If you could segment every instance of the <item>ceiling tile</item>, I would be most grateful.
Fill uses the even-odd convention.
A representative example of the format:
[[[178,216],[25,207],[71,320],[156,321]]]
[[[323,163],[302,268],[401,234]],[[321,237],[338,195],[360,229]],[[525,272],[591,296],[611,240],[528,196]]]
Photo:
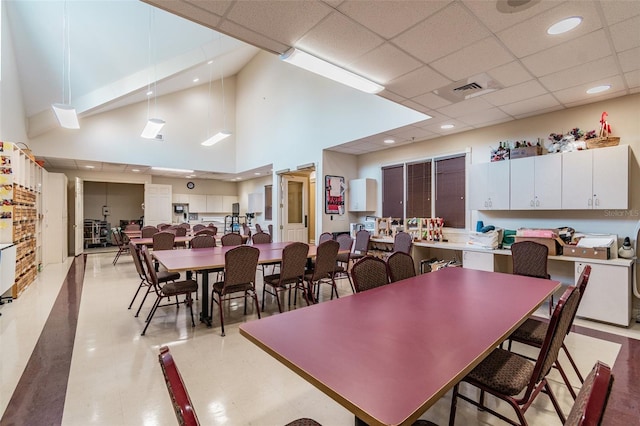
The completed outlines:
[[[423,106],[427,107],[431,109],[435,109],[443,107],[451,104],[451,102],[433,93],[429,92],[422,95],[412,99],[416,103]]]
[[[234,37],[247,43],[260,47],[265,50],[281,54],[288,50],[291,46],[291,45],[278,42],[248,29],[231,21],[225,20],[222,23],[219,29],[223,32],[231,34],[234,34]]]
[[[512,26],[533,17],[547,9],[557,6],[557,2],[548,2],[544,1],[536,3],[526,8],[525,7],[514,13],[504,13],[497,10],[496,1],[463,0],[464,5],[468,8],[493,32],[497,32]]]
[[[480,125],[484,123],[493,122],[501,120],[505,120],[506,121],[514,119],[496,107],[485,110],[479,112],[474,113],[464,116],[460,116],[459,119],[461,121],[472,126]]]
[[[588,100],[592,102],[596,101],[600,97],[597,95],[591,95],[586,93],[586,90],[594,86],[609,84],[612,86],[608,93],[611,93],[626,89],[622,78],[616,75],[616,76],[590,82],[587,84],[583,84],[575,86],[574,87],[554,92],[555,97],[564,104],[575,102],[582,100]],[[599,96],[605,96],[609,94],[604,92]]]
[[[488,71],[488,74],[500,83],[506,88],[532,79],[533,78],[525,68],[521,65],[519,61],[514,61],[495,68]]]
[[[418,103],[411,100],[406,100],[399,103],[407,107],[423,113],[428,114],[431,109]]]
[[[504,105],[545,94],[547,91],[537,80],[531,80],[530,81],[514,86],[483,95],[482,98],[492,104],[497,106]]]
[[[505,64],[515,59],[509,52],[502,47],[494,37],[488,37],[480,41],[466,47],[434,62],[430,63],[432,67],[454,81],[460,80],[484,72],[497,66]]]
[[[522,113],[515,116],[517,118],[515,119],[520,119],[528,117],[540,115],[560,110],[564,109],[565,108],[561,105],[558,105],[550,107],[546,108],[543,108],[539,110],[530,110]]]
[[[438,111],[448,116],[456,118],[475,112],[482,111],[494,107],[486,101],[480,97],[475,97],[447,106],[438,109]]]
[[[231,0],[218,0],[214,2],[206,2],[194,0],[185,0],[178,2],[174,0],[155,0],[153,4],[160,4],[164,3],[169,4],[175,3],[174,10],[179,11],[185,11],[189,9],[182,9],[189,6],[196,9],[204,10],[217,15],[220,17],[224,16],[230,6],[235,3]]]
[[[611,37],[617,52],[622,52],[640,46],[640,16],[638,16],[611,26],[610,29]]]
[[[384,40],[379,36],[341,14],[334,12],[308,32],[296,43],[296,47],[325,59],[337,65],[345,66],[353,62],[369,51],[382,44]]]
[[[631,17],[640,15],[640,1],[606,1],[606,7],[602,7],[604,15],[608,24],[611,25],[630,18]]]
[[[246,1],[235,2],[233,7],[228,14],[226,18],[246,28],[250,28],[258,34],[268,34],[270,38],[286,45],[293,46],[304,35],[330,13],[332,9],[320,1],[311,0],[307,1],[267,1],[245,0]]]
[[[386,43],[367,53],[356,61],[348,65],[349,69],[356,73],[367,76],[371,79],[383,85],[396,78],[420,67],[421,63],[389,43]]]
[[[447,79],[428,67],[424,66],[388,83],[386,87],[389,90],[399,95],[406,97],[411,97],[429,92],[453,82],[451,80]]]
[[[393,39],[392,42],[412,55],[427,63],[456,51],[489,35],[488,31],[460,4],[452,4],[437,13],[404,33]]]
[[[618,58],[623,72],[627,72],[640,69],[640,48],[634,48],[618,54]]]
[[[432,136],[434,133],[423,128],[421,128],[412,126],[408,128],[404,128],[399,131],[394,133],[393,135],[397,142],[406,141],[418,141],[426,137]]]
[[[640,70],[636,70],[636,71],[629,72],[624,74],[625,79],[627,83],[630,88],[636,88],[640,87]]]
[[[542,51],[580,37],[601,28],[602,24],[593,1],[570,1],[561,4],[513,27],[500,32],[497,35],[507,48],[520,58]],[[547,34],[546,30],[553,24],[563,19],[572,16],[583,16],[583,21],[579,26],[570,32],[553,36]]]
[[[474,128],[460,121],[455,121],[452,123],[456,126],[451,129],[440,129],[440,125],[436,125],[425,128],[431,131],[436,134],[441,135],[449,135],[459,133],[473,129]]]
[[[612,54],[608,40],[603,30],[600,30],[532,55],[522,59],[523,64],[533,75],[539,77],[580,65],[588,63],[595,60]]]
[[[553,96],[549,94],[545,94],[534,98],[521,101],[499,107],[504,112],[512,116],[517,116],[521,114],[526,114],[531,111],[537,111],[558,106],[562,107]]]
[[[604,92],[598,96],[592,98],[588,98],[580,99],[574,102],[569,102],[564,105],[568,108],[571,108],[582,105],[593,103],[595,98],[597,102],[618,97],[623,96],[627,94],[626,89],[621,91],[613,92]],[[600,117],[594,117],[594,128],[596,122],[597,124]],[[615,127],[613,124],[612,127],[615,132]]]
[[[451,2],[451,0],[441,1],[433,1],[414,0],[406,1],[388,0],[376,2],[373,6],[371,2],[363,1],[347,1],[341,4],[338,8],[341,12],[375,32],[385,39],[389,39],[402,32],[435,13]]]
[[[617,65],[614,56],[610,56],[585,64],[574,67],[542,77],[539,80],[549,91],[555,91],[568,88],[585,83],[588,83],[598,79],[616,75],[618,71]]]

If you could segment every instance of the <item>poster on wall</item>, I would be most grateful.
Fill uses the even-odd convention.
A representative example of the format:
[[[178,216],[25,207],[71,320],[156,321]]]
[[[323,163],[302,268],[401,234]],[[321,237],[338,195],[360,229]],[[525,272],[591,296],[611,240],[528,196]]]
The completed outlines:
[[[341,176],[335,176],[325,175],[325,214],[337,214],[341,215],[344,214],[345,190],[345,179]]]

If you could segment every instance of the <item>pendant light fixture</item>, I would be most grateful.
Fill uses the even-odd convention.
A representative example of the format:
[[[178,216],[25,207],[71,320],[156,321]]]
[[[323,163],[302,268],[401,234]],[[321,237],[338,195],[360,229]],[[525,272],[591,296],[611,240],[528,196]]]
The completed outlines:
[[[152,51],[152,25],[154,25],[154,9],[150,6],[149,19],[148,44],[148,62],[149,66],[148,73],[147,102],[147,122],[141,134],[141,138],[152,139],[156,139],[160,133],[161,130],[165,124],[164,120],[160,118],[150,118],[150,102],[149,93],[153,92],[154,99],[154,114],[157,114],[157,92],[156,88],[157,80],[155,73],[155,64],[154,67],[154,74],[153,91],[151,89],[151,81],[150,76],[152,59],[151,61]]]
[[[224,83],[224,79],[222,67],[220,67],[222,98],[223,127],[223,129],[203,142],[202,141],[201,145],[206,146],[212,146],[232,135],[232,133],[226,129],[226,113],[225,102]],[[211,101],[211,69],[210,67],[209,82],[209,104]],[[208,120],[209,124],[211,120],[209,115]],[[208,137],[208,131],[207,134]]]
[[[53,111],[61,127],[71,129],[78,129],[80,128],[76,110],[71,104],[70,55],[69,23],[67,7],[67,3],[65,0],[63,14],[63,30],[62,79],[62,103],[56,103],[52,104]],[[68,84],[68,91],[64,89]],[[66,97],[68,93],[68,102]]]

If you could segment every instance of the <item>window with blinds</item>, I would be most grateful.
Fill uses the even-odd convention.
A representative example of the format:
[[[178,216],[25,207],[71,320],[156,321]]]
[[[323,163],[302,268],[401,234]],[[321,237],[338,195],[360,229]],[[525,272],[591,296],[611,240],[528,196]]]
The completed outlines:
[[[404,197],[404,181],[403,177],[404,169],[404,165],[393,165],[395,166],[383,167],[382,170],[382,216],[385,217],[404,218],[404,213],[403,203]]]
[[[406,183],[407,189],[406,212],[407,218],[411,218],[415,217],[426,218],[431,217],[431,187],[432,183],[431,174],[431,160],[424,162],[407,164],[407,179]]]
[[[452,157],[454,158],[440,159],[435,161],[435,208],[436,216],[444,218],[446,227],[457,228],[465,228],[465,156]]]

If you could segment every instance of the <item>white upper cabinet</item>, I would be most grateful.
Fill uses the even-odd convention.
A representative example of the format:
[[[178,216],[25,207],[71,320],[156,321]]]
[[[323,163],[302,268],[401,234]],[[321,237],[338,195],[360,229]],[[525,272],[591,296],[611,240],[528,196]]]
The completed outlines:
[[[196,194],[189,194],[189,212],[196,213],[207,212],[206,195]]]
[[[189,196],[190,195],[186,194],[173,193],[172,196],[172,203],[177,204],[188,204],[189,202]]]
[[[509,210],[510,206],[509,198],[510,196],[510,182],[509,167],[510,161],[497,161],[499,162],[481,163],[471,165],[469,176],[469,208],[472,210]]]
[[[215,213],[224,212],[223,207],[223,195],[206,195],[206,212]]]
[[[629,162],[629,152],[628,145],[617,146],[579,151],[562,154],[562,209],[628,209]]]
[[[233,208],[232,207],[233,203],[238,203],[238,197],[236,196],[225,196],[227,195],[223,196],[223,204],[222,209],[224,209],[220,212],[227,213],[232,213]]]
[[[561,209],[562,205],[562,155],[544,155],[512,160],[510,166],[510,210],[518,210],[547,209],[545,210]]]
[[[376,183],[375,179],[363,178],[365,179],[355,179],[349,181],[349,211],[357,212],[360,211],[364,212],[376,210]]]

